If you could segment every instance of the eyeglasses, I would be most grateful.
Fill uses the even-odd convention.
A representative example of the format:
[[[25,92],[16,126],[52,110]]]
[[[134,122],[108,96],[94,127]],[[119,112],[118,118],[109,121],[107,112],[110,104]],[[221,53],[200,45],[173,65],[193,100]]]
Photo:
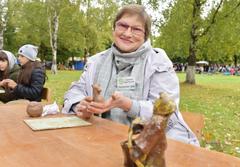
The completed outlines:
[[[129,26],[128,24],[121,22],[117,22],[115,28],[117,31],[126,31],[130,28],[131,29],[131,33],[134,35],[140,36],[141,35],[145,33],[145,31],[143,29],[136,27]]]

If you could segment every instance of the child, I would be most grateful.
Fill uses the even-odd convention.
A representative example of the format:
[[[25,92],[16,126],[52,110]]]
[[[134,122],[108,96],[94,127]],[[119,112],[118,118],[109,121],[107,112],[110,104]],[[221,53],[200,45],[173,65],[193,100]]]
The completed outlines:
[[[21,47],[18,52],[18,59],[21,66],[21,69],[16,83],[13,79],[7,79],[3,80],[4,84],[7,85],[8,88],[12,90],[12,94],[14,95],[14,98],[7,100],[10,101],[20,99],[25,99],[31,101],[41,101],[41,96],[43,89],[44,84],[45,82],[45,78],[46,76],[45,71],[40,62],[36,61],[38,51],[36,46],[34,46],[30,44],[26,44]]]
[[[4,101],[2,102],[8,101],[8,99],[11,99],[11,94],[4,84],[4,81],[1,80],[7,79],[11,79],[16,82],[19,72],[20,68],[18,64],[16,63],[17,61],[15,57],[11,52],[3,50],[1,50],[0,53],[0,88],[2,90],[0,96],[0,101]]]
[[[18,64],[16,63],[17,61],[15,57],[11,52],[3,50],[1,50],[0,53],[0,81],[1,81],[4,79],[8,79],[7,78],[11,79],[15,81],[17,81],[17,78],[19,71],[20,68]],[[2,86],[4,85],[1,85],[1,82],[0,83],[0,86]]]

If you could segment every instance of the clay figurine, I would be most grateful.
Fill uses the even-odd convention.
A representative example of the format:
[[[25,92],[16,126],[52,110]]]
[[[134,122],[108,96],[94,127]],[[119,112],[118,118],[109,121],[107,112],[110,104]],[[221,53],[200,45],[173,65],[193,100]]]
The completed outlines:
[[[94,84],[93,86],[92,84],[93,92],[93,101],[96,102],[104,102],[104,98],[101,94],[101,92],[102,90],[100,85],[98,84]],[[99,116],[99,114],[95,114],[93,115]]]
[[[92,84],[93,92],[93,101],[96,102],[103,102],[104,100],[104,98],[101,94],[102,89],[101,88],[99,84],[94,84],[93,86]]]
[[[91,100],[91,98],[86,98],[85,100],[90,103],[90,102],[94,101],[95,102],[103,102],[104,100],[103,96],[101,94],[101,88],[99,84],[95,84],[93,85],[92,86],[93,95]],[[81,113],[81,118],[87,120],[89,120],[93,114],[91,112],[85,111]],[[95,114],[93,115],[97,115],[99,114]]]
[[[165,129],[167,125],[168,119],[172,113],[176,110],[176,105],[169,97],[166,93],[161,93],[159,98],[154,103],[153,115],[150,121],[146,122],[142,122],[140,118],[136,118],[132,123],[129,129],[128,136],[128,140],[121,143],[121,145],[124,155],[124,166],[127,167],[166,167],[165,159],[164,154],[167,147],[167,142],[166,138]]]
[[[39,102],[31,101],[33,102],[29,102],[29,103],[26,110],[27,114],[31,117],[40,117],[43,111],[43,107],[41,103]]]

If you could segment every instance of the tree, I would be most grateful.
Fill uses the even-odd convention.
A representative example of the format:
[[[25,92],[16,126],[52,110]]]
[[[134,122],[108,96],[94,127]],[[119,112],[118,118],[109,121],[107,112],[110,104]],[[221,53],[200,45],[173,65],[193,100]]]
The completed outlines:
[[[50,44],[52,51],[52,57],[53,55],[52,61],[52,65],[51,69],[53,74],[56,74],[57,72],[57,39],[58,35],[59,19],[60,11],[62,6],[61,5],[61,1],[55,0],[47,0],[47,8],[48,20],[49,32],[50,40]]]
[[[89,0],[86,0],[86,2],[81,4],[83,5],[85,9],[84,16],[84,25],[82,31],[84,37],[83,40],[84,44],[85,42],[84,55],[84,59],[86,62],[86,58],[90,55],[92,55],[99,51],[107,48],[111,46],[112,40],[111,34],[112,30],[112,20],[114,19],[116,12],[118,8],[117,4],[111,0],[103,1],[98,1],[98,5],[93,5],[93,2]]]
[[[191,27],[190,21],[191,19],[191,14],[190,10],[185,10],[191,7],[191,4],[186,2],[187,1],[179,1],[175,4],[172,4],[173,6],[170,5],[168,9],[164,11],[163,15],[164,15],[165,20],[162,24],[159,29],[159,32],[160,36],[156,38],[155,39],[154,46],[157,47],[161,46],[160,47],[164,48],[164,49],[172,60],[177,60],[181,59],[182,61],[187,59],[188,51],[188,45],[190,41],[190,37],[189,30]]]
[[[49,36],[47,35],[48,31],[46,10],[45,3],[39,0],[31,1],[22,1],[18,0],[20,1],[13,1],[14,3],[9,4],[9,10],[7,11],[12,12],[7,15],[8,17],[7,28],[5,37],[7,46],[9,50],[15,50],[20,46],[24,44],[29,43],[39,46],[39,51],[41,54],[41,47],[44,43],[45,46],[49,46]]]
[[[160,32],[161,36],[156,40],[157,42],[162,41],[161,43],[165,44],[165,46],[170,45],[168,50],[172,49],[171,52],[174,56],[180,52],[177,50],[175,54],[173,50],[174,49],[180,50],[178,49],[183,48],[183,53],[186,54],[186,45],[188,42],[188,66],[186,76],[186,83],[195,84],[195,64],[197,57],[197,55],[201,55],[201,49],[205,48],[200,48],[201,44],[201,40],[203,41],[207,39],[205,37],[217,22],[219,12],[222,8],[223,4],[229,2],[224,0],[216,1],[212,1],[215,5],[209,14],[205,19],[203,16],[204,6],[208,4],[206,0],[176,0],[175,4],[171,10],[169,18],[163,27],[163,31]],[[240,6],[239,1],[231,8],[227,8],[228,14],[232,13]],[[169,37],[164,37],[170,34],[176,42],[175,42]],[[175,24],[176,21],[179,24]],[[173,43],[175,46],[174,48]]]
[[[240,18],[237,16],[240,14],[240,10],[236,10],[232,12],[237,5],[238,2],[232,0],[224,3],[221,10],[219,12],[218,21],[213,26],[209,32],[204,38],[204,39],[200,41],[200,47],[204,49],[204,53],[208,56],[208,60],[212,62],[219,62],[223,64],[230,64],[234,63],[236,67],[237,64],[237,60],[239,59],[240,52],[239,47],[240,49],[240,40],[239,42],[240,36],[239,32],[240,30]]]
[[[194,0],[192,3],[192,19],[191,24],[190,39],[189,52],[188,61],[188,65],[186,73],[186,83],[195,84],[195,68],[197,49],[197,43],[199,39],[200,38],[208,33],[208,32],[212,26],[215,22],[216,21],[216,17],[220,8],[222,5],[224,0],[220,0],[219,4],[218,4],[216,9],[213,14],[207,26],[204,27],[203,20],[201,17],[201,13],[203,6],[206,2],[206,0]]]
[[[5,19],[6,15],[6,9],[7,11],[6,5],[6,1],[4,0],[0,0],[0,49],[3,49],[4,42],[4,38],[3,37],[6,24],[6,19],[5,21],[6,17]]]
[[[84,23],[84,19],[83,14],[79,9],[80,2],[76,3],[77,4],[70,3],[64,7],[64,8],[61,13],[61,16],[59,20],[59,33],[58,40],[59,50],[61,53],[62,58],[64,53],[64,58],[68,58],[70,54],[71,57],[72,55],[72,61],[75,56],[80,56],[85,45],[83,41],[83,36],[82,31]]]

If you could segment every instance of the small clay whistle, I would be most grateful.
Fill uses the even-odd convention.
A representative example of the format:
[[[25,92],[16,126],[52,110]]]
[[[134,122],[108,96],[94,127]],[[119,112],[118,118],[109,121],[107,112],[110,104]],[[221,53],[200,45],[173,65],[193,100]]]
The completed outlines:
[[[93,101],[96,102],[103,102],[104,100],[104,98],[101,94],[101,90],[102,92],[100,85],[98,84],[94,84],[93,86],[92,84],[93,92]]]
[[[43,111],[43,107],[41,103],[39,102],[37,102],[33,101],[29,103],[26,110],[27,114],[31,117],[40,117]]]

